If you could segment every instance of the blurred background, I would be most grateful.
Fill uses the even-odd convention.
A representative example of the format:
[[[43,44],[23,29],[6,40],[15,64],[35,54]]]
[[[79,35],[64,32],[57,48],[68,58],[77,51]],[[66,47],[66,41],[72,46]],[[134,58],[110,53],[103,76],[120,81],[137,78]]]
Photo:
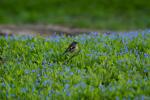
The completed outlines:
[[[80,28],[98,30],[110,30],[114,31],[123,30],[129,30],[146,29],[150,28],[150,1],[148,0],[35,0],[0,0],[0,25],[57,25],[65,27],[74,28]]]

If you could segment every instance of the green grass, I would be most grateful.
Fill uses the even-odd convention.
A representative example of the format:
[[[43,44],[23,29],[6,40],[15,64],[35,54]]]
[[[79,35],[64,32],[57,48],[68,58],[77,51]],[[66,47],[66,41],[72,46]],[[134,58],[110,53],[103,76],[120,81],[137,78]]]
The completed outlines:
[[[122,1],[120,0],[113,0],[109,1],[103,0],[77,0],[73,1],[69,0],[36,0],[36,2],[31,0],[1,0],[0,3],[0,23],[3,24],[30,24],[28,23],[35,24],[51,24],[62,25],[71,27],[88,28],[103,30],[126,30],[141,29],[145,29],[150,27],[150,21],[149,17],[150,15],[149,11],[150,9],[149,4],[150,6],[150,1],[142,0],[143,1],[137,0],[132,0],[132,2],[129,0]]]
[[[55,37],[46,37],[46,38],[35,36],[37,37],[27,36],[0,36],[0,99],[38,99],[68,99],[73,100],[80,99],[85,100],[118,99],[142,99],[146,100],[150,99],[150,39],[150,34],[140,34],[137,36],[130,36],[134,34],[116,35],[98,35],[81,35],[74,37],[57,36]],[[75,40],[79,42],[82,48],[80,54],[72,59],[69,63],[64,63],[63,59],[60,60],[62,53],[71,41]]]

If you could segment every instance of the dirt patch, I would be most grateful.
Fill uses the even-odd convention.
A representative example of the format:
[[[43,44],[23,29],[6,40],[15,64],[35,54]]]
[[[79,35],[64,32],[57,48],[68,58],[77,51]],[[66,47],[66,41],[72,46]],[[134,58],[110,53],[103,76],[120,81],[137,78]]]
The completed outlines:
[[[96,30],[84,29],[74,28],[70,28],[61,26],[47,25],[0,25],[0,32],[1,36],[3,33],[3,35],[8,34],[24,34],[22,35],[29,34],[35,34],[46,35],[59,34],[74,35],[80,34],[83,33],[97,32],[101,32],[103,31]]]

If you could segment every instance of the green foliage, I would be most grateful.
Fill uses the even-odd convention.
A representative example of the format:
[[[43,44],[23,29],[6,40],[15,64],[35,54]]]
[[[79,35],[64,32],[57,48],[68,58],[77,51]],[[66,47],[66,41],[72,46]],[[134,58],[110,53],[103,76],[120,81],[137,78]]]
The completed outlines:
[[[0,95],[0,99],[68,99],[72,100],[81,99],[85,100],[118,99],[150,99],[150,47],[150,34],[146,34],[142,35],[140,34],[135,37],[130,37],[119,35],[81,35],[74,37],[57,36],[55,37],[44,37],[22,36],[0,36]],[[78,56],[76,56],[67,63],[63,63],[65,59],[62,56],[62,54],[68,45],[74,40],[79,42],[81,50]]]
[[[69,0],[35,0],[37,1],[29,0],[0,0],[0,23],[13,24],[11,23],[19,24],[34,23],[53,24],[66,25],[64,26],[87,28],[110,30],[114,30],[137,29],[142,29],[149,28],[150,26],[150,21],[149,17],[150,15],[149,11],[150,9],[149,4],[150,6],[150,1],[146,0],[131,0],[133,1],[127,0],[122,1],[120,0],[108,0],[110,1],[102,0],[73,0],[75,1]]]

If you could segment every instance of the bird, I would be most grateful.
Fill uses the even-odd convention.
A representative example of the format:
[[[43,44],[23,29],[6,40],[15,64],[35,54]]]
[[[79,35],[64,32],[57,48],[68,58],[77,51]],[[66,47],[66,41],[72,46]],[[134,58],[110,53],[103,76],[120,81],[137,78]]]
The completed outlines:
[[[78,46],[78,42],[74,41],[68,46],[68,47],[63,54],[64,55],[69,53],[72,54],[76,52],[77,50],[78,52],[79,47]]]

